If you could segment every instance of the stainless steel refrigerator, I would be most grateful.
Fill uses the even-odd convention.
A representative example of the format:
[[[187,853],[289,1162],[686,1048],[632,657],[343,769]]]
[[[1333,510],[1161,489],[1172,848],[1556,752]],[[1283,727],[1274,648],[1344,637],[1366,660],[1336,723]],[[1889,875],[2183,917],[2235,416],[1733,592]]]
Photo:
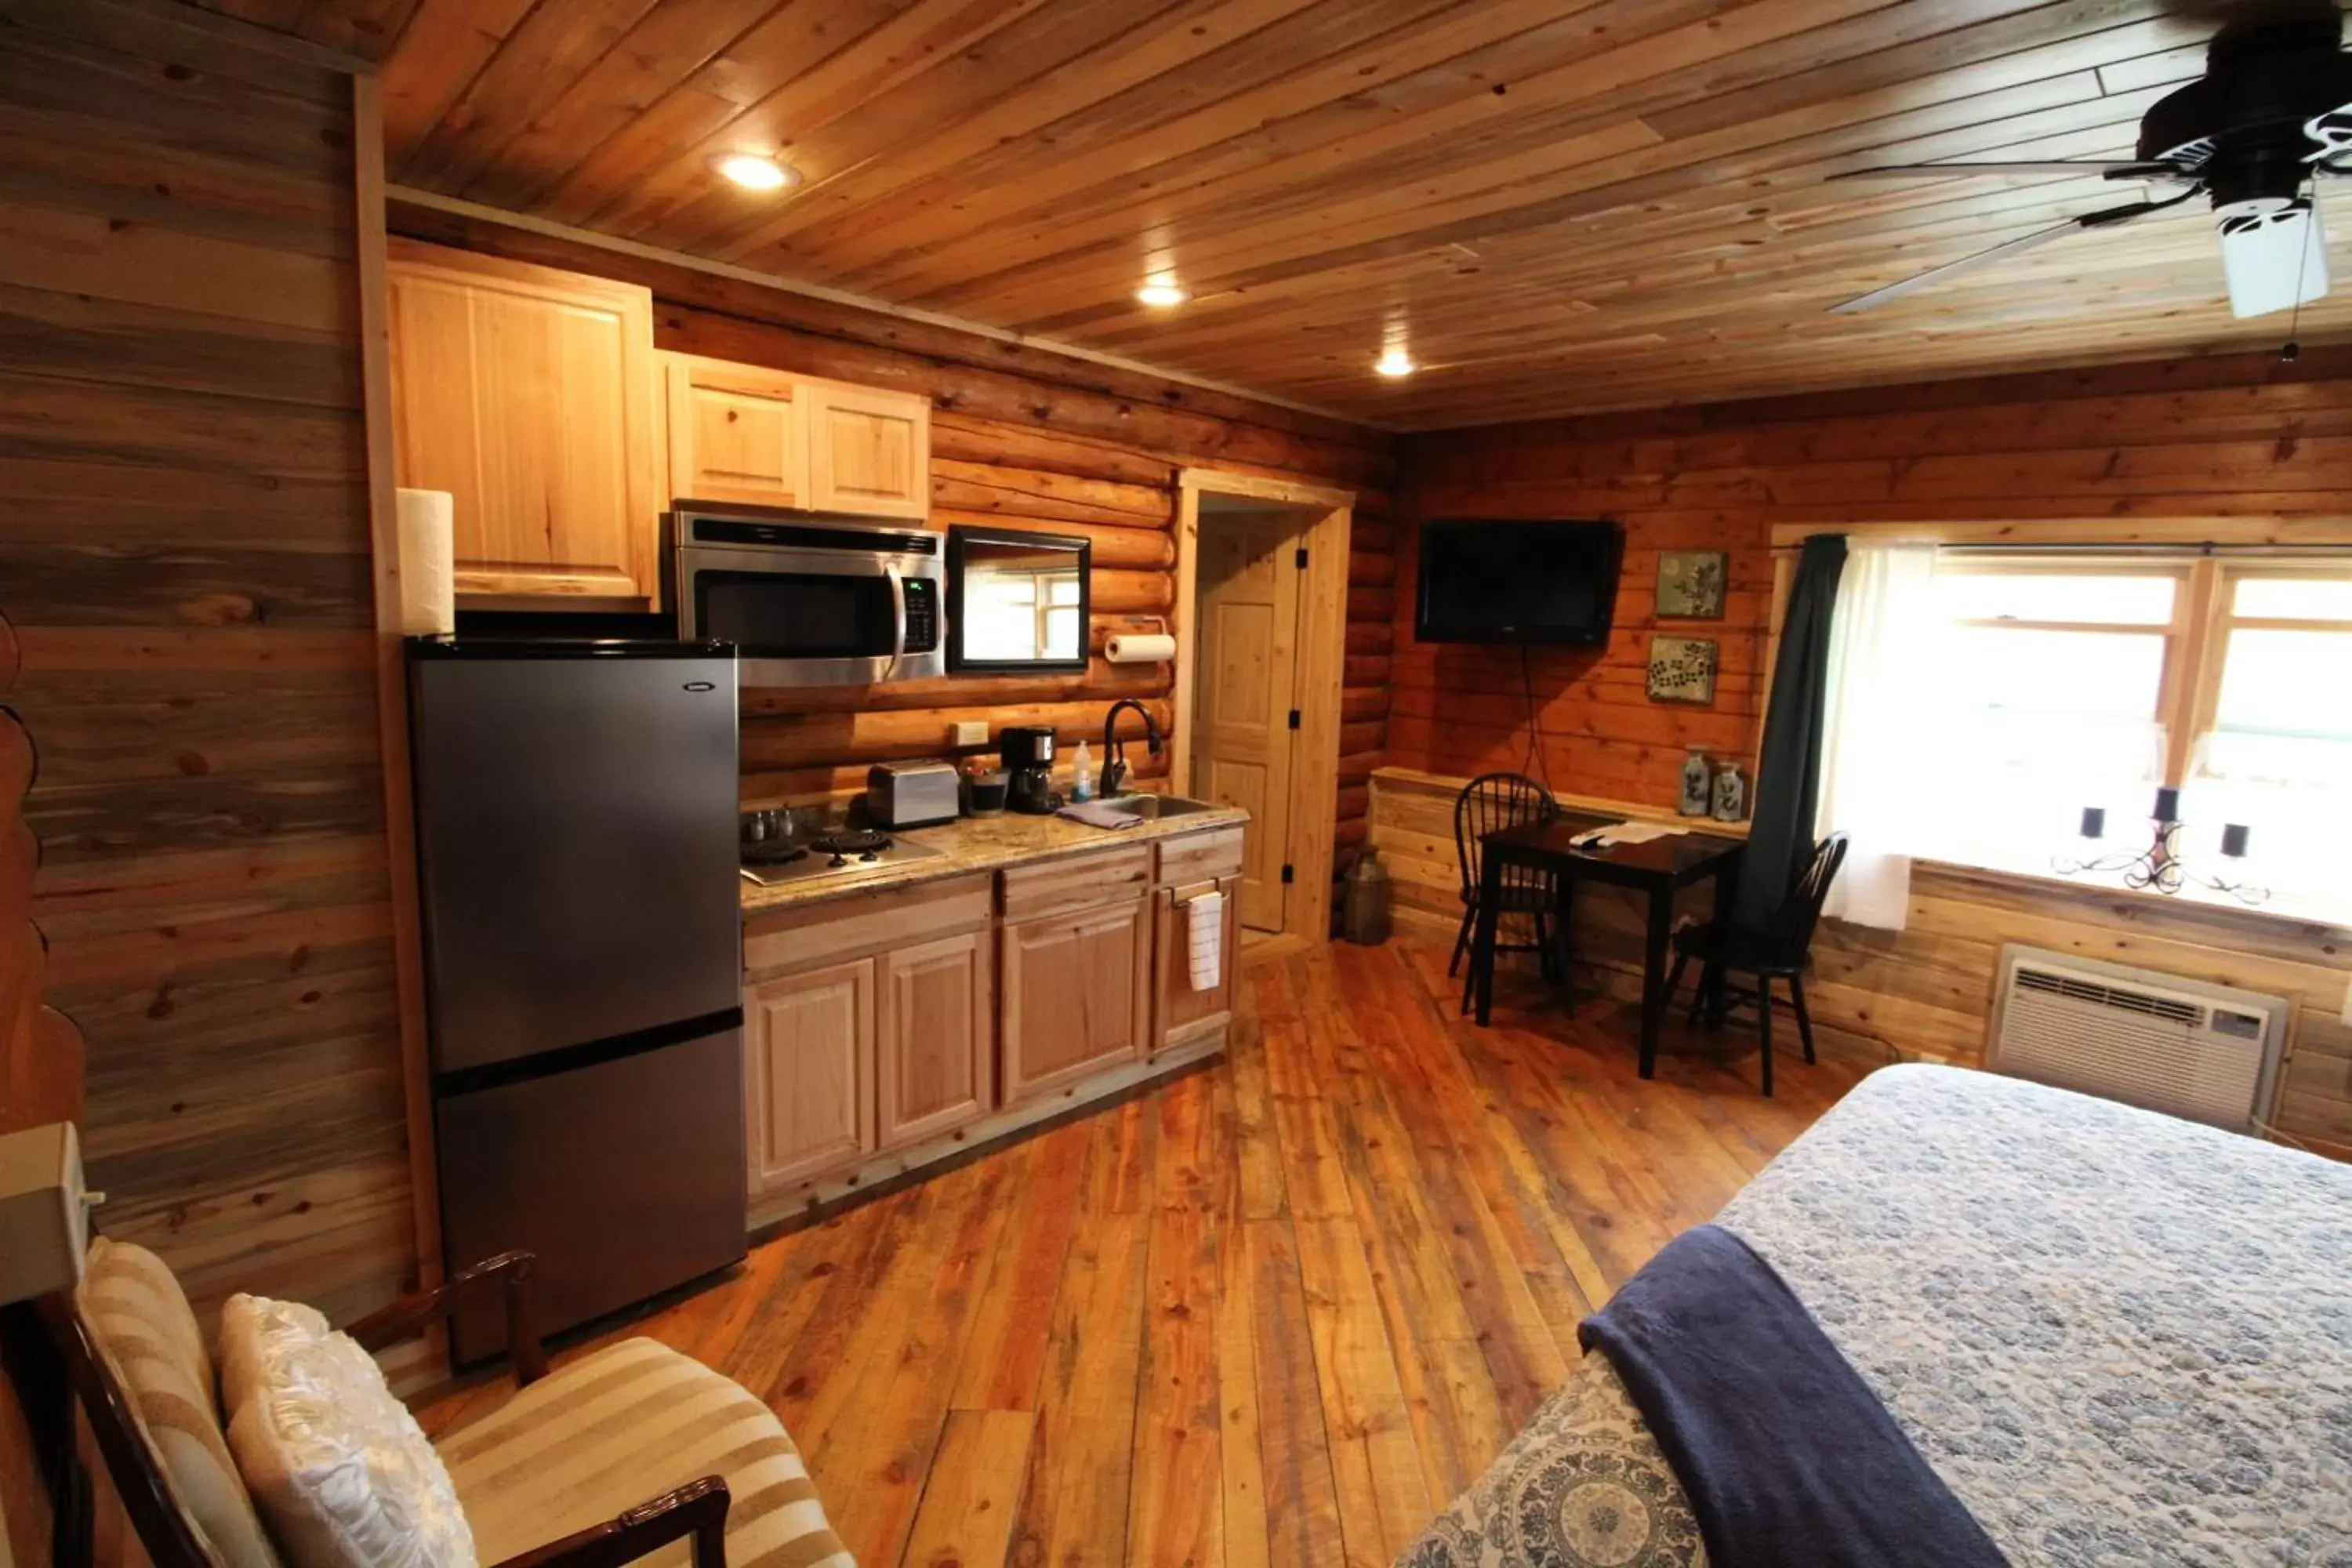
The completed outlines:
[[[512,1247],[538,1255],[532,1300],[541,1330],[551,1332],[628,1305],[741,1258],[746,1234],[737,822],[737,679],[733,650],[725,644],[476,640],[463,637],[408,643],[409,696],[444,1260],[452,1270]],[[504,1333],[495,1309],[458,1320],[453,1349],[460,1365],[499,1352]]]

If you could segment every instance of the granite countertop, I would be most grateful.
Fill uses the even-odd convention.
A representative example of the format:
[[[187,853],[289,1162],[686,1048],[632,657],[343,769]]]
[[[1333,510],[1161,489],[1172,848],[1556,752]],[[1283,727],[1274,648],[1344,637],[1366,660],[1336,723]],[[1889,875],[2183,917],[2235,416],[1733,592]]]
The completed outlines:
[[[1202,811],[1144,822],[1125,829],[1105,830],[1061,818],[1010,813],[995,817],[969,817],[929,828],[908,830],[897,836],[942,852],[934,856],[884,864],[853,877],[818,878],[771,887],[740,879],[741,906],[747,916],[1017,865],[1034,864],[1097,850],[1246,824],[1249,815],[1240,807],[1216,805]]]

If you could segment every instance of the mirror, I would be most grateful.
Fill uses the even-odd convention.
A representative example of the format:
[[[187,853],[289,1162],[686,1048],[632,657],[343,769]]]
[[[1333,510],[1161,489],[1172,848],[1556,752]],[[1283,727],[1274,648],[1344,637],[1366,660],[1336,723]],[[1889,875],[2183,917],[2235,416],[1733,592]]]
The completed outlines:
[[[1086,538],[956,525],[949,531],[949,668],[951,672],[1083,672],[1087,662],[1090,543]]]

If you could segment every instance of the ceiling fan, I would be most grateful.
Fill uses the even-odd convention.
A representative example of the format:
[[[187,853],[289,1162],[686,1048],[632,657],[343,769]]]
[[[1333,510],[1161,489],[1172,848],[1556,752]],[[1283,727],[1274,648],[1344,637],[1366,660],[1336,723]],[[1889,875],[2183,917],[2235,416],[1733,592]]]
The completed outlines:
[[[2224,26],[2210,43],[2206,75],[2158,100],[2141,119],[2135,157],[2128,161],[2015,161],[1896,164],[1847,171],[1832,179],[1982,175],[2101,176],[2108,180],[2179,186],[2177,192],[2093,212],[2019,237],[1831,307],[1832,314],[1862,311],[1998,259],[2078,233],[2114,228],[2206,195],[2215,219],[2233,314],[2242,318],[2290,308],[2327,294],[2329,283],[2316,192],[2318,175],[2352,175],[2352,58],[2342,52],[2343,16],[2331,3],[2293,17]]]

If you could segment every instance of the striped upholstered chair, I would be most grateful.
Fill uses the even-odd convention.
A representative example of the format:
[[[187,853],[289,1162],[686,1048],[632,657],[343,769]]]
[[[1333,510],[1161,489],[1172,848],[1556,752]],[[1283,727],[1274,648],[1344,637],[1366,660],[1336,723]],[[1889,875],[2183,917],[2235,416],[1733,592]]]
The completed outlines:
[[[508,1402],[435,1446],[471,1549],[454,1555],[480,1568],[613,1568],[638,1561],[659,1568],[855,1568],[826,1518],[792,1438],[766,1406],[730,1380],[649,1339],[625,1340],[551,1372],[528,1314],[529,1254],[506,1254],[347,1327],[349,1338],[368,1351],[413,1334],[467,1305],[502,1299],[518,1390]],[[320,1568],[319,1531],[292,1540],[268,1482],[239,1474],[249,1444],[243,1422],[224,1422],[222,1394],[252,1375],[236,1367],[226,1331],[218,1369],[179,1284],[164,1264],[145,1248],[98,1240],[79,1293],[43,1302],[44,1318],[130,1518],[156,1568]],[[453,1553],[357,1531],[358,1562],[437,1568]],[[394,1506],[366,1522],[403,1527],[418,1510]],[[292,1321],[297,1313],[325,1328],[307,1308],[255,1302]],[[381,1385],[359,1348],[341,1349]],[[424,1443],[404,1413],[393,1417]]]

